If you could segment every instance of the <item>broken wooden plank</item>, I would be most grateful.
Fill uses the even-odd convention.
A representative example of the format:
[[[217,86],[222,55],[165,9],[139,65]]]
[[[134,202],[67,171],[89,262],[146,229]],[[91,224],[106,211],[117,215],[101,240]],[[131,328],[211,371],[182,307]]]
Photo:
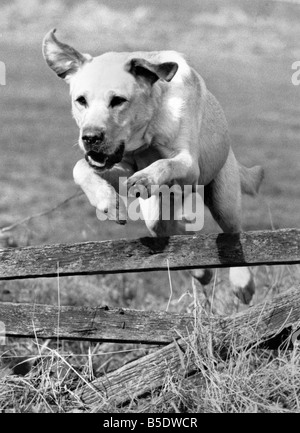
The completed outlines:
[[[182,269],[252,265],[293,264],[300,263],[300,229],[284,229],[275,231],[266,231],[246,232],[238,234],[229,234],[189,235],[160,238],[143,238],[135,240],[120,240],[71,244],[48,245],[35,247],[11,248],[0,250],[0,280],[23,278],[52,277],[57,276],[116,273],[121,272],[135,272],[161,270],[177,270]]]
[[[81,390],[78,391],[78,395],[86,405],[101,407],[101,399],[104,405],[111,403],[118,405],[130,402],[136,398],[152,391],[162,386],[164,380],[168,375],[178,377],[179,373],[182,377],[192,368],[196,368],[192,361],[186,366],[186,369],[181,369],[181,357],[179,351],[182,350],[182,357],[186,360],[184,353],[186,349],[186,344],[180,340],[180,343],[175,342],[150,354],[131,362],[116,370],[105,375],[105,377],[101,377],[95,380],[88,385],[83,386]]]
[[[5,323],[5,332],[7,337],[12,337],[56,339],[80,340],[110,342],[157,344],[167,344],[178,338],[178,334],[186,336],[193,329],[193,317],[189,315],[163,312],[150,312],[118,308],[98,307],[77,307],[65,306],[57,307],[48,305],[5,303],[0,303],[0,322]]]
[[[183,396],[189,396],[189,399],[196,389],[201,390],[207,385],[207,381],[204,376],[200,373],[196,372],[196,373],[183,379],[178,386],[174,387],[174,390],[165,392],[158,396],[152,396],[145,401],[144,400],[142,405],[140,404],[140,400],[137,400],[135,407],[131,405],[131,410],[135,410],[140,413],[155,413],[159,408],[160,412],[166,407],[171,405],[175,401],[182,400]]]
[[[196,369],[194,353],[191,349],[190,338],[182,339],[132,362],[106,375],[96,379],[91,384],[82,387],[79,394],[85,404],[99,408],[101,395],[106,405],[111,401],[118,405],[129,402],[162,386],[167,373],[173,376],[192,374]],[[196,331],[200,337],[197,341],[198,349],[202,343],[204,352],[209,340],[204,338],[205,330],[211,337],[216,350],[221,350],[234,342],[235,350],[266,340],[283,329],[295,326],[300,326],[300,291],[297,287],[275,297],[271,300],[248,309],[231,317],[221,318],[211,318],[209,323],[203,324]],[[201,317],[198,324],[202,323]],[[195,339],[195,334],[190,337]]]

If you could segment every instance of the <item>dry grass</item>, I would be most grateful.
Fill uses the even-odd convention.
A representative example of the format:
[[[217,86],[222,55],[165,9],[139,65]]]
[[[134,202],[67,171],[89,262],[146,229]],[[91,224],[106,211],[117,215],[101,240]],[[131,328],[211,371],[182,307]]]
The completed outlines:
[[[198,369],[198,374],[185,380],[181,372],[170,375],[167,368],[164,382],[162,387],[139,401],[133,400],[124,407],[117,407],[111,399],[107,401],[103,395],[95,406],[85,407],[76,393],[82,386],[156,349],[145,345],[123,345],[112,343],[99,343],[10,339],[2,353],[0,375],[0,410],[19,412],[144,412],[230,412],[234,413],[249,412],[299,412],[300,406],[299,400],[300,380],[299,348],[295,346],[293,350],[268,350],[255,347],[241,349],[240,343],[237,344],[234,332],[229,337],[231,341],[231,356],[226,359],[222,358],[215,348],[209,328],[203,326],[203,315],[208,319],[212,313],[231,313],[239,310],[240,305],[230,292],[225,275],[218,275],[205,292],[198,287],[192,287],[184,293],[180,293],[178,288],[173,288],[172,298],[164,297],[163,304],[158,305],[158,299],[147,309],[165,309],[169,305],[169,311],[184,311],[195,315],[197,325],[196,332],[188,341],[188,351]],[[264,280],[260,277],[260,298],[268,298],[279,292],[296,285],[300,283],[300,266],[284,266],[261,269]],[[73,304],[90,302],[89,297],[84,300],[82,293],[72,290]],[[134,295],[134,308],[144,308],[144,300]],[[59,303],[71,304],[62,292]],[[109,292],[102,287],[104,301],[108,300]],[[123,302],[130,306],[132,301],[124,295]],[[95,295],[92,290],[89,294],[93,300]],[[38,290],[46,290],[42,283]],[[75,278],[70,280],[73,286]],[[54,303],[53,299],[48,301]]]

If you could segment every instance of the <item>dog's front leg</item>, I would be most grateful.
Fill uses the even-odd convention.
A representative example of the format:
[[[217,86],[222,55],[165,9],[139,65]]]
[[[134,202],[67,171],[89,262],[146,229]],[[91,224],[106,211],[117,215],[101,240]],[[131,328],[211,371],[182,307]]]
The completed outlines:
[[[127,185],[128,189],[142,186],[146,188],[149,196],[151,196],[151,187],[156,186],[169,185],[175,180],[180,186],[188,185],[195,186],[198,181],[200,172],[199,169],[198,162],[192,155],[185,151],[186,152],[181,152],[172,158],[160,159],[156,161],[147,167],[133,174],[128,180]]]
[[[128,164],[118,164],[110,170],[105,171],[100,175],[91,168],[84,158],[77,162],[73,170],[74,182],[80,186],[93,206],[97,209],[97,214],[100,220],[102,214],[107,218],[113,220],[120,224],[125,224],[127,220],[127,210],[122,198],[118,193],[119,189],[119,179],[122,177],[127,178],[134,172]]]

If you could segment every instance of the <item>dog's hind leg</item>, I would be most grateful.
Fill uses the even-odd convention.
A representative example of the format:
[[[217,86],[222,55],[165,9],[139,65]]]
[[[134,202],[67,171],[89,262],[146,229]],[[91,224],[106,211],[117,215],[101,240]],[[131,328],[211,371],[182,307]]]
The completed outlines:
[[[241,218],[241,183],[240,179],[239,166],[232,151],[230,151],[227,161],[221,170],[212,182],[206,186],[204,195],[205,203],[208,207],[213,217],[224,232],[231,233],[237,233],[242,231]],[[240,300],[247,305],[250,302],[255,291],[255,287],[252,273],[248,267],[230,268],[229,278],[235,293]]]
[[[208,285],[211,281],[213,276],[213,272],[211,269],[207,268],[205,269],[194,269],[190,271],[192,276],[198,280],[203,286],[206,285]]]

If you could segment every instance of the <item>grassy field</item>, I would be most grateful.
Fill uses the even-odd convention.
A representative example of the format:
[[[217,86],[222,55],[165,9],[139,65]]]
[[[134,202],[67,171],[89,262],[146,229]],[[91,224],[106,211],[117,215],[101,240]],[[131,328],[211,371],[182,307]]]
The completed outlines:
[[[173,49],[182,52],[205,79],[208,87],[221,102],[229,122],[233,146],[238,159],[246,165],[262,164],[267,172],[259,199],[244,199],[244,229],[251,230],[300,226],[300,199],[298,185],[300,178],[299,150],[300,134],[300,88],[291,84],[292,63],[300,59],[299,30],[300,6],[273,1],[221,0],[188,1],[170,0],[119,0],[93,1],[31,0],[25,4],[19,0],[3,0],[0,6],[0,60],[7,65],[7,85],[0,87],[1,158],[0,163],[0,227],[4,227],[30,215],[49,209],[76,192],[72,177],[72,168],[81,155],[76,143],[78,132],[70,113],[70,104],[67,85],[55,77],[42,58],[41,45],[44,34],[53,27],[58,27],[58,37],[85,52],[96,54],[107,51]],[[297,396],[282,404],[280,388],[263,402],[255,396],[261,386],[269,386],[277,374],[290,390],[291,382],[284,382],[286,371],[299,368],[294,357],[271,361],[263,354],[255,370],[250,363],[223,366],[223,370],[212,372],[212,377],[219,378],[219,389],[213,380],[205,395],[192,399],[186,410],[209,411],[300,411]],[[148,309],[165,309],[169,298],[169,280],[166,272],[121,276],[63,278],[60,283],[60,304],[65,305],[109,305]],[[11,235],[19,245],[28,245],[135,237],[148,234],[142,224],[119,226],[111,222],[100,223],[86,199],[82,195],[46,216],[35,219],[12,230]],[[61,397],[61,389],[72,381],[71,371],[58,355],[56,347],[49,343],[49,356],[43,366],[43,377],[50,379],[37,386],[35,380],[42,371],[38,368],[31,370],[24,379],[9,375],[12,366],[3,360],[0,388],[0,408],[21,411],[65,411],[79,404],[70,397]],[[102,374],[145,352],[145,348],[133,346],[75,344],[63,343],[59,350],[87,378]],[[48,303],[57,303],[57,282],[53,280],[0,283],[0,301]],[[254,303],[295,285],[300,281],[299,266],[255,269],[258,288]],[[188,312],[193,311],[192,286],[189,273],[172,273],[173,295],[169,311]],[[217,272],[213,312],[231,313],[242,308],[231,293],[226,272]],[[35,341],[11,342],[10,357],[31,356],[39,352]],[[256,387],[248,402],[245,396],[250,390],[238,379],[247,376],[247,365]],[[223,396],[229,379],[235,398],[231,405]],[[219,230],[207,214],[204,222],[206,232]],[[65,373],[65,381],[54,380],[50,373],[59,369]],[[53,393],[53,399],[41,398],[42,390]],[[212,285],[205,294],[201,294],[204,303],[211,294]],[[177,388],[179,402],[186,392]],[[167,392],[171,385],[167,380],[162,392]],[[209,399],[215,403],[210,406],[203,403]],[[24,398],[23,390],[28,390],[28,398]],[[218,389],[214,399],[209,394]],[[173,412],[174,406],[163,408]]]

